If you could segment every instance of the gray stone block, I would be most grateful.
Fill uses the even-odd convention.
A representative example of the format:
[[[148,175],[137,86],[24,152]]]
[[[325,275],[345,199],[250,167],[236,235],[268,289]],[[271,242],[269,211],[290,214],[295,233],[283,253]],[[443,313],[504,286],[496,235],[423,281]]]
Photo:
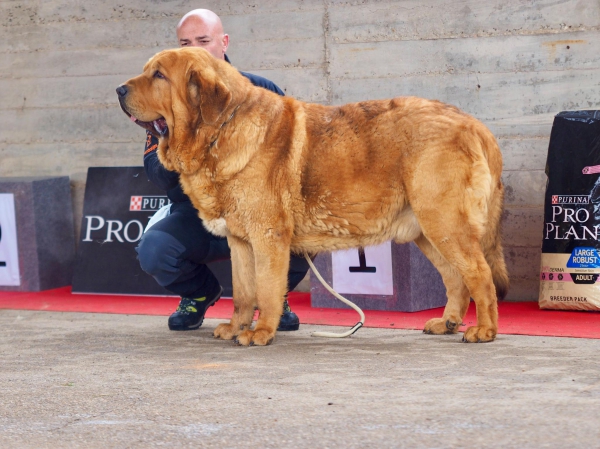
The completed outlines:
[[[393,290],[393,295],[341,294],[364,310],[382,310],[412,312],[445,306],[447,300],[445,287],[438,271],[418,248],[414,243],[400,245],[392,244]],[[349,308],[326,290],[315,276],[311,274],[311,303],[313,307],[336,308]],[[331,285],[333,280],[332,267],[332,258],[330,252],[316,256],[315,265],[324,279]]]
[[[0,286],[0,291],[40,291],[70,285],[72,279],[75,251],[74,225],[69,178],[65,177],[10,177],[0,178],[0,193],[10,193],[14,194],[19,262],[19,267],[21,282],[20,286]]]

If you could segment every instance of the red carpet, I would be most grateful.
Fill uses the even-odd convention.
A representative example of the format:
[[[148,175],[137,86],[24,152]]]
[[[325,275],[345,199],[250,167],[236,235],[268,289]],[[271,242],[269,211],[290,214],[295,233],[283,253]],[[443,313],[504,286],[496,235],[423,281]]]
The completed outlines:
[[[17,292],[0,292],[0,309],[131,314],[169,316],[178,305],[178,297],[161,297],[72,294],[70,287],[66,287],[47,291],[27,293]],[[499,306],[499,333],[506,334],[572,337],[600,339],[600,313],[590,312],[540,310],[536,302],[501,302]],[[309,294],[292,292],[289,298],[290,305],[300,318],[301,323],[340,326],[353,326],[358,320],[358,315],[354,310],[311,308]],[[365,311],[366,319],[365,327],[408,329],[422,329],[424,324],[428,319],[442,316],[442,308],[410,313],[401,312]],[[207,317],[227,319],[231,316],[233,308],[231,299],[222,299],[208,310]],[[475,324],[475,307],[472,303],[464,321],[467,326]]]

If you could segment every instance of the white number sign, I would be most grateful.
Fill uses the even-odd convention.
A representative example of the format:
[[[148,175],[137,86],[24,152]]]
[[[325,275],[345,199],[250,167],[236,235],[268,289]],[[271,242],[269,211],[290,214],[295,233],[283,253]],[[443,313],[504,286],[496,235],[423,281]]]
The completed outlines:
[[[332,265],[333,287],[338,293],[345,294],[393,295],[392,257],[390,241],[378,246],[366,247],[362,250],[355,249],[332,252]]]
[[[18,253],[16,223],[14,201],[14,194],[2,193],[0,196],[0,286],[20,286],[20,281],[19,262]]]

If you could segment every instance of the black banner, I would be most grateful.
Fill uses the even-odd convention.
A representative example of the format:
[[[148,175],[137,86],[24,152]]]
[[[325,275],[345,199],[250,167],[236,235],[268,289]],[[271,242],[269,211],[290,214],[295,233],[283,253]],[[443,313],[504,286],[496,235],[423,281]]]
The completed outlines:
[[[135,249],[151,216],[161,207],[169,203],[166,194],[148,180],[142,167],[90,167],[88,171],[85,193],[81,233],[73,282],[73,292],[80,293],[130,294],[135,295],[172,295],[174,294],[159,286],[152,277],[141,270]],[[230,260],[211,264],[208,265],[223,287],[225,296],[232,296]]]

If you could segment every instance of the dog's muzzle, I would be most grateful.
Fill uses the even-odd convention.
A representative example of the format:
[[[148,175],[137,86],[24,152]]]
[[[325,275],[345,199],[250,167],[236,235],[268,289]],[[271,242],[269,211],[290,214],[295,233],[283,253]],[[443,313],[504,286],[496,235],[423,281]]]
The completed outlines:
[[[129,92],[128,88],[124,85],[120,85],[116,90],[121,108],[127,115],[130,119],[132,121],[148,131],[157,137],[165,137],[168,133],[168,127],[165,119],[162,117],[151,122],[146,122],[139,120],[135,117],[127,110],[125,102],[126,97]]]

